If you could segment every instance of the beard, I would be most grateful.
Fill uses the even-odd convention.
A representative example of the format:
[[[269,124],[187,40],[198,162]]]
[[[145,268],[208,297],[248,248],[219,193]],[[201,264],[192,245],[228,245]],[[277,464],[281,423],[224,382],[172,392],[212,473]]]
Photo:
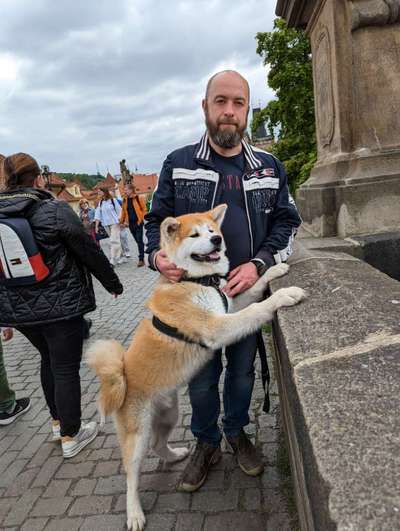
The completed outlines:
[[[211,121],[207,109],[205,109],[205,121],[208,132],[211,138],[215,144],[224,149],[231,149],[239,145],[239,144],[243,138],[246,128],[246,123],[240,128],[238,123],[227,119],[223,121],[218,121],[215,123]],[[232,127],[220,129],[220,124],[228,124]]]

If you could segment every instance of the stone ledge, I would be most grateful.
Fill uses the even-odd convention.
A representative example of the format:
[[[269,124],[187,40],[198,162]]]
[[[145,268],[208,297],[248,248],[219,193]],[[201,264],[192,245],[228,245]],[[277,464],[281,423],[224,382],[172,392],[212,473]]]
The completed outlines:
[[[400,423],[399,419],[400,401],[400,283],[347,254],[309,251],[298,245],[289,275],[274,282],[271,290],[296,284],[307,290],[309,298],[299,306],[280,310],[274,323],[278,376],[283,414],[291,457],[297,502],[302,530],[400,530]]]

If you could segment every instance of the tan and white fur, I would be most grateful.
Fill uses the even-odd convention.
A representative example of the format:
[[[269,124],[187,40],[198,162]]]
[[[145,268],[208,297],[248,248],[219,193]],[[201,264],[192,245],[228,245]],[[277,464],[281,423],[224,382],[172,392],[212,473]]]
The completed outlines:
[[[113,413],[127,476],[127,525],[130,530],[141,531],[145,524],[145,517],[139,499],[138,486],[141,464],[149,445],[162,459],[171,462],[185,458],[189,452],[187,447],[173,448],[168,445],[168,438],[178,419],[177,387],[188,383],[195,373],[213,356],[213,352],[259,330],[262,325],[272,320],[274,313],[278,308],[295,305],[306,296],[298,286],[280,289],[267,299],[263,300],[267,284],[273,279],[284,275],[289,269],[285,263],[270,268],[249,290],[229,300],[228,314],[216,289],[185,280],[175,284],[162,277],[147,304],[153,314],[165,323],[178,329],[187,338],[204,346],[171,337],[157,330],[150,319],[144,319],[138,327],[128,350],[115,341],[97,341],[87,352],[88,363],[96,372],[100,380],[99,409],[102,416]],[[214,274],[225,276],[229,266],[220,229],[227,205],[221,205],[208,212],[165,219],[161,226],[161,246],[171,261],[187,272],[187,278]]]

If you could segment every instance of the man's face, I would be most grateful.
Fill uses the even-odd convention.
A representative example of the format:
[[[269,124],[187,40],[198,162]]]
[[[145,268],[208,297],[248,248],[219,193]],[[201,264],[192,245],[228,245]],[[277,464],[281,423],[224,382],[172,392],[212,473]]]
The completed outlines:
[[[127,197],[131,197],[134,193],[134,192],[130,187],[126,186],[125,187],[125,193]]]
[[[247,85],[242,78],[233,73],[223,73],[215,78],[210,84],[207,100],[203,100],[203,107],[207,129],[211,138],[215,144],[225,149],[230,149],[237,146],[242,139],[247,126],[247,120],[249,108],[249,97]]]

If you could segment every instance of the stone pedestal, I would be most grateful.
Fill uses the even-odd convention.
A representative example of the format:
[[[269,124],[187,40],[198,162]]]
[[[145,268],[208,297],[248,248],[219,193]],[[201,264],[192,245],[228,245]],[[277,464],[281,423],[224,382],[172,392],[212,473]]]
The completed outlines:
[[[302,214],[306,230],[315,236],[342,236],[400,230],[400,0],[278,0],[277,14],[287,19],[289,25],[305,27],[310,37],[312,46],[318,151],[318,160],[308,181],[299,188],[296,201]]]

